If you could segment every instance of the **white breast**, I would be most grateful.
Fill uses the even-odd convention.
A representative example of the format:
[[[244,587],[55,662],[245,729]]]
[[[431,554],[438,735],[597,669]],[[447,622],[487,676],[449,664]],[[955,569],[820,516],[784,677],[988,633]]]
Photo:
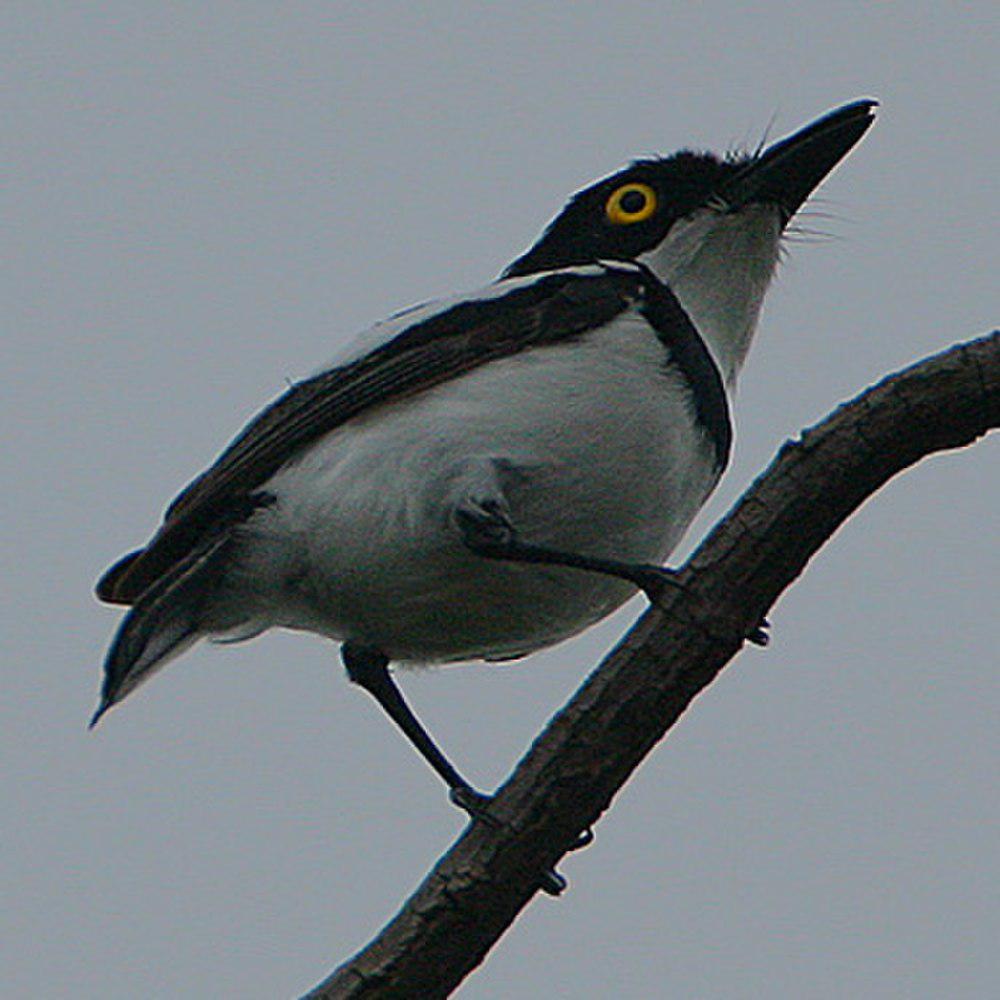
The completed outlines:
[[[242,563],[230,579],[224,620],[240,618],[246,631],[281,625],[372,643],[396,660],[425,662],[518,655],[576,633],[618,607],[633,591],[616,580],[582,571],[490,561],[466,551],[447,516],[473,458],[500,460],[509,470],[506,493],[515,526],[525,540],[570,551],[644,562],[662,562],[677,542],[717,479],[712,444],[694,419],[690,395],[679,374],[666,370],[664,349],[641,316],[630,313],[577,341],[541,348],[485,365],[411,398],[377,408],[327,435],[264,485],[278,501],[256,515],[245,533]]]

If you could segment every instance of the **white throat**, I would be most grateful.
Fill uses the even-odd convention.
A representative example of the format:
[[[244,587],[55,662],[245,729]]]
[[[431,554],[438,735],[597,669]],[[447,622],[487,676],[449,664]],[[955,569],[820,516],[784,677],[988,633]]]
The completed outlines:
[[[746,208],[738,213],[724,214],[712,209],[703,209],[675,223],[662,243],[639,258],[673,291],[710,348],[727,385],[733,384],[741,368],[754,334],[763,298],[777,263],[782,226],[779,211],[771,206],[758,205]]]

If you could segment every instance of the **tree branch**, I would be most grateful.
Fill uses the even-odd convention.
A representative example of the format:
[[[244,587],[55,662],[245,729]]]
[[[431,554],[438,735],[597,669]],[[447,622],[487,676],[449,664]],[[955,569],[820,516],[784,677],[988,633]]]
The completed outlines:
[[[538,874],[558,862],[583,830],[594,824],[636,767],[699,693],[741,648],[745,637],[849,515],[893,476],[933,452],[966,446],[1000,423],[1000,331],[960,345],[884,379],[781,448],[776,458],[686,563],[679,578],[685,589],[672,591],[642,617],[543,732],[499,792],[491,809],[503,825],[471,824],[379,935],[308,995],[308,999],[447,996],[482,959],[537,891]]]

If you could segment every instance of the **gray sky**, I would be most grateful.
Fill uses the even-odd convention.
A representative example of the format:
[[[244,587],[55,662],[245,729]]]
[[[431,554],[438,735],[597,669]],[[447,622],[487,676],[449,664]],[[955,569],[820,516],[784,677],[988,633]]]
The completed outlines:
[[[381,926],[462,826],[437,780],[363,694],[346,684],[333,646],[308,635],[273,634],[246,646],[199,649],[165,671],[89,735],[103,652],[119,615],[91,597],[92,581],[110,560],[146,538],[167,501],[287,379],[309,372],[356,331],[407,303],[483,284],[534,237],[571,191],[638,154],[756,142],[773,115],[775,136],[860,95],[883,100],[881,121],[825,186],[810,225],[836,238],[795,246],[771,293],[738,398],[736,460],[684,550],[721,514],[784,439],[890,369],[995,326],[998,97],[996,11],[992,4],[422,4],[69,4],[7,1],[0,12],[3,76],[3,462],[2,945],[0,992],[6,998],[277,998],[304,991]],[[560,901],[538,898],[460,994],[469,1000],[536,998],[985,997],[998,982],[997,605],[998,438],[930,460],[886,488],[845,527],[773,612],[773,646],[745,651],[642,768],[597,829],[597,842],[562,865],[573,886]],[[508,667],[469,666],[402,678],[406,691],[446,749],[481,787],[492,788],[642,605],[572,642]]]

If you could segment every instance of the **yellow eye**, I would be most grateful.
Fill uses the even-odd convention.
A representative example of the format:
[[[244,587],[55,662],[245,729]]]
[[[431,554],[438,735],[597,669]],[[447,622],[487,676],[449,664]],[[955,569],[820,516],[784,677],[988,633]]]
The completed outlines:
[[[619,187],[612,193],[605,206],[606,215],[610,222],[617,225],[631,224],[641,222],[649,218],[657,208],[657,196],[653,188],[644,183],[629,183]]]

